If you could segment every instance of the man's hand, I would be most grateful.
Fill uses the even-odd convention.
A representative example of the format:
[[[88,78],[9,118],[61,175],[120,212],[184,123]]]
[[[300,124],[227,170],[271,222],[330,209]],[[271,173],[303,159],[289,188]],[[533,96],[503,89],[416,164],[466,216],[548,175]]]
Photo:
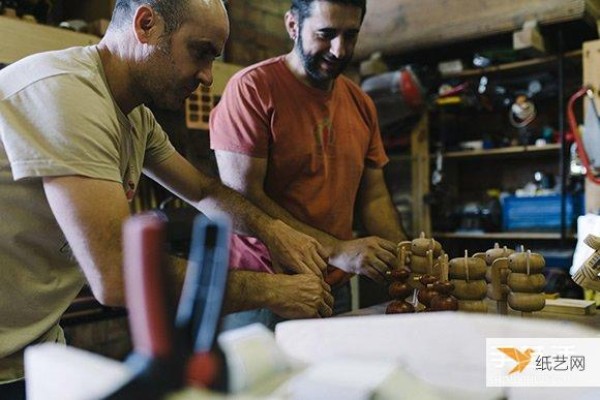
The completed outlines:
[[[324,250],[318,241],[307,235],[295,230],[280,220],[275,220],[269,236],[268,242],[264,241],[270,252],[273,265],[276,270],[282,270],[293,273],[302,274],[311,274],[321,278],[327,265],[325,261],[326,256]]]
[[[287,319],[311,318],[328,317],[332,315],[334,299],[330,292],[330,287],[320,278],[312,274],[298,274],[294,275],[277,274],[271,275],[273,279],[271,292],[267,307],[276,314]]]
[[[371,236],[364,238],[346,241],[340,241],[333,250],[329,258],[329,263],[334,266],[348,273],[364,275],[375,281],[384,284],[386,281],[386,272],[390,269],[394,267],[397,262],[397,245],[394,243],[381,238]]]

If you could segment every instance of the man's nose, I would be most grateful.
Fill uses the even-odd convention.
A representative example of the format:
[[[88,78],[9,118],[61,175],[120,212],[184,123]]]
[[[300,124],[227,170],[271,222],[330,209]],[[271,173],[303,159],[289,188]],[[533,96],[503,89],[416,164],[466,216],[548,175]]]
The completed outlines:
[[[213,82],[212,63],[210,63],[210,64],[206,66],[199,70],[197,74],[197,78],[203,86],[209,87],[211,86]]]
[[[331,41],[330,53],[336,57],[336,58],[340,59],[344,58],[346,54],[345,43],[345,42],[342,36],[338,36]]]

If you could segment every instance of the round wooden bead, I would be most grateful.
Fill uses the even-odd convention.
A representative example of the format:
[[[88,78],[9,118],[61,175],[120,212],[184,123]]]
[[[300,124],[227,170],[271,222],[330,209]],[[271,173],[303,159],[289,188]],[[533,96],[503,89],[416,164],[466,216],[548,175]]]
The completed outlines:
[[[511,292],[508,296],[508,303],[511,308],[518,311],[527,312],[531,312],[538,311],[543,309],[545,305],[545,298],[543,294],[537,293],[519,293]]]
[[[400,269],[392,269],[390,272],[390,279],[393,281],[397,281],[402,282],[407,281],[410,275],[410,271],[406,269],[402,268]]]
[[[413,293],[413,288],[406,282],[394,282],[390,284],[388,291],[389,296],[394,299],[404,299]]]
[[[453,294],[460,300],[481,300],[486,296],[487,292],[487,284],[485,280],[475,280],[471,281],[457,280],[451,280],[451,283],[454,284],[454,289]]]
[[[486,262],[489,266],[490,265],[498,258],[504,257],[508,257],[515,252],[513,249],[496,247],[495,248],[487,250],[485,254]]]
[[[542,292],[544,288],[546,283],[545,278],[543,274],[538,274],[528,275],[525,273],[515,273],[513,272],[508,275],[507,283],[511,290],[515,292],[536,293]]]
[[[485,278],[486,270],[486,264],[484,260],[479,258],[466,258],[466,263],[469,269],[468,274],[465,265],[465,258],[460,257],[458,258],[453,258],[449,263],[449,277],[457,279],[467,279],[467,274],[470,281],[471,280],[479,280]]]
[[[459,309],[459,303],[457,298],[453,296],[440,294],[432,298],[430,305],[431,304],[430,308],[434,311],[454,311]]]
[[[528,253],[515,253],[509,256],[509,267],[512,272],[523,273],[527,273],[527,257]],[[530,253],[529,258],[529,266],[530,274],[534,274],[541,273],[545,265],[545,261],[543,257],[539,254],[535,253]]]
[[[443,295],[450,295],[454,290],[454,284],[448,281],[444,282],[434,282],[432,286],[434,290]]]
[[[487,313],[487,304],[484,302],[480,300],[459,300],[459,311]]]
[[[413,305],[409,303],[402,301],[392,301],[387,305],[385,313],[388,314],[413,313],[415,310]]]
[[[433,250],[433,255],[435,259],[441,254],[442,248],[441,244],[433,239],[421,238],[416,239],[412,240],[411,247],[411,251],[412,255],[426,256],[428,250]]]

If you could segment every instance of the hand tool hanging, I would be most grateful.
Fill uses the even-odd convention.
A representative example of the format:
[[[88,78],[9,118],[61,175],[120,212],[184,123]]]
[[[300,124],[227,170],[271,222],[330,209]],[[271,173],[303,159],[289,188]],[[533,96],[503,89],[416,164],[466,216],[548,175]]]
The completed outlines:
[[[596,176],[594,172],[594,166],[589,155],[595,155],[600,153],[600,149],[597,142],[600,138],[600,117],[596,108],[592,89],[588,86],[584,86],[570,97],[567,106],[567,117],[570,129],[572,133],[577,146],[577,151],[582,162],[586,170],[586,177],[591,181],[600,185],[600,177]],[[587,95],[584,137],[580,134],[574,111],[574,105],[576,101]],[[596,157],[592,159],[600,163],[600,157]],[[588,144],[587,152],[585,145]]]

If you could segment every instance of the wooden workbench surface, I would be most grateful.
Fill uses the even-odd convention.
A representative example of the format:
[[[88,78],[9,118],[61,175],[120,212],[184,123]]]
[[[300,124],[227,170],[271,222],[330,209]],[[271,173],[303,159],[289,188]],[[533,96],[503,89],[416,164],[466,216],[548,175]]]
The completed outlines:
[[[556,321],[563,322],[568,325],[573,323],[585,325],[585,326],[596,329],[600,331],[600,313],[597,312],[591,315],[577,315],[540,311],[542,312],[534,312],[530,318]],[[365,308],[360,309],[339,315],[340,316],[358,316],[381,315],[385,314],[385,310],[388,303],[380,304]],[[509,318],[521,318],[519,312],[509,309]],[[492,301],[488,301],[488,314],[494,314],[495,307]]]

